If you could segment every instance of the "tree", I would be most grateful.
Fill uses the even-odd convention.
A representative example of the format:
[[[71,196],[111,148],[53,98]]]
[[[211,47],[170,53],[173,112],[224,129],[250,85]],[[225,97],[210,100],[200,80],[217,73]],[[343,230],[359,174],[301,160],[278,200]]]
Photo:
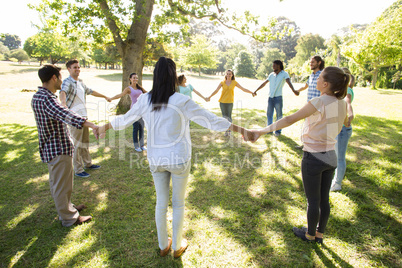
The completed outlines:
[[[1,42],[7,47],[11,50],[20,48],[21,44],[21,38],[16,35],[12,35],[7,33],[5,34],[1,34],[0,41]]]
[[[2,42],[0,42],[0,58],[1,58],[3,59],[1,60],[6,59],[9,57],[9,52],[10,52],[8,48],[9,47],[4,46]]]
[[[215,68],[217,64],[216,56],[217,58],[217,51],[210,43],[205,36],[201,35],[197,35],[190,40],[194,44],[188,48],[185,54],[185,63],[190,66],[198,68],[199,76],[201,76],[201,67]]]
[[[69,57],[70,53],[69,49],[68,40],[56,32],[47,31],[45,32],[40,32],[28,38],[24,44],[24,49],[31,58],[37,58],[41,65],[43,61],[48,60],[53,64],[54,64]]]
[[[246,51],[241,51],[235,60],[234,65],[234,70],[236,74],[236,76],[241,77],[255,78],[255,71],[253,61],[252,59],[252,55]]]
[[[297,52],[296,51],[297,42],[300,37],[301,33],[299,28],[294,21],[292,21],[285,17],[278,17],[277,22],[273,29],[274,34],[279,35],[276,39],[271,41],[267,44],[272,48],[277,48],[284,53],[285,53],[286,57],[285,61],[289,61],[290,59],[294,58]],[[284,32],[288,32],[288,34],[283,34]]]
[[[402,0],[398,0],[387,9],[372,23],[361,33],[356,33],[355,37],[353,41],[343,46],[342,51],[344,55],[358,65],[362,70],[366,71],[372,75],[372,80],[371,87],[376,88],[377,81],[380,68],[396,65],[400,65],[402,62]]]
[[[297,52],[296,56],[292,59],[292,63],[294,63],[300,66],[304,64],[305,61],[310,59],[310,57],[317,53],[317,51],[321,49],[325,49],[326,47],[324,44],[325,40],[324,38],[317,34],[314,35],[310,33],[300,37],[297,42],[297,45],[295,49]]]
[[[19,48],[17,49],[15,49],[10,52],[10,57],[13,58],[17,59],[20,64],[21,64],[22,61],[25,61],[29,60],[29,57],[27,53],[23,49]]]
[[[264,57],[262,58],[262,62],[260,66],[257,70],[257,78],[262,79],[266,79],[268,75],[269,74],[274,71],[273,70],[272,65],[273,65],[273,61],[278,60],[285,61],[286,57],[285,53],[276,48],[268,48],[264,53]]]
[[[127,77],[131,70],[138,70],[140,83],[142,78],[143,58],[143,53],[148,34],[157,36],[161,43],[179,39],[187,34],[189,18],[201,19],[206,18],[218,22],[222,25],[265,42],[272,38],[270,30],[271,24],[257,28],[259,19],[246,11],[243,16],[231,13],[219,5],[219,1],[209,1],[188,0],[184,1],[172,0],[133,0],[129,1],[117,0],[110,1],[106,0],[89,1],[75,0],[70,1],[48,0],[42,0],[42,4],[35,6],[29,5],[44,15],[49,24],[62,26],[66,35],[78,31],[92,37],[94,41],[101,43],[110,34],[122,58],[123,72],[123,77]],[[124,112],[129,108],[131,103],[128,97],[124,97],[120,100],[118,112]],[[172,24],[185,25],[176,32],[167,27]],[[153,16],[154,5],[158,7],[159,13]],[[127,79],[123,79],[122,90],[128,85]]]

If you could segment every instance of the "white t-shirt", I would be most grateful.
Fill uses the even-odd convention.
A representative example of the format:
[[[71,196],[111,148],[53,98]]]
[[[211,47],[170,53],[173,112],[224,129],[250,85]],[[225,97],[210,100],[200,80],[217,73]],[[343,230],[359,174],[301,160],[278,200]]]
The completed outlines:
[[[131,125],[140,118],[143,117],[147,131],[147,145],[148,149],[147,154],[149,164],[156,166],[181,164],[187,162],[191,159],[191,140],[189,126],[189,120],[190,120],[206,128],[217,131],[225,131],[232,125],[228,120],[218,116],[201,107],[188,97],[179,93],[174,93],[169,99],[167,106],[158,111],[152,111],[152,106],[149,101],[149,93],[141,95],[136,102],[126,114],[115,117],[111,122],[111,124],[114,130],[121,130]]]
[[[85,91],[80,81],[77,81],[77,92],[74,100],[70,108],[70,110],[84,117],[87,117],[87,112],[85,102],[86,102],[85,97]]]
[[[346,103],[344,100],[340,100],[335,97],[324,94],[319,97],[314,98],[309,101],[318,111],[305,119],[301,139],[303,143],[303,150],[314,153],[315,152],[327,152],[325,151],[335,150],[336,138],[341,130],[347,114]]]

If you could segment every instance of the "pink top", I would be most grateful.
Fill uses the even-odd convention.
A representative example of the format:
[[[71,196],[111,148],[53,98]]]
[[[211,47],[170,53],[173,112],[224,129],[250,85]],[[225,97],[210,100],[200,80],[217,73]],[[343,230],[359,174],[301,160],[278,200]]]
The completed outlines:
[[[347,114],[346,103],[344,100],[340,100],[333,96],[324,94],[319,97],[314,98],[309,101],[318,111],[306,118],[303,127],[301,138],[304,145],[303,150],[309,152],[324,152],[334,150],[337,136],[341,130]]]
[[[142,90],[138,89],[134,89],[133,87],[129,86],[130,90],[130,96],[132,103],[130,107],[131,108],[137,101],[139,96],[143,93]]]

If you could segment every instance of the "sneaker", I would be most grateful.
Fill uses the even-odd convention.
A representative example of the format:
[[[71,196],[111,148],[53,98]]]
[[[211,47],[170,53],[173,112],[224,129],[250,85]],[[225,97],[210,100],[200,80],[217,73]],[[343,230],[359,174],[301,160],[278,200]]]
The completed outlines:
[[[141,150],[144,151],[148,150],[147,149],[147,147],[145,146],[141,146]]]
[[[142,152],[141,148],[137,147],[136,149],[135,147],[135,151],[140,152]]]
[[[316,240],[311,240],[306,237],[306,232],[299,228],[295,227],[293,227],[293,231],[296,236],[300,238],[304,241],[311,242],[315,241]]]
[[[88,174],[88,173],[84,171],[84,172],[79,173],[75,173],[76,176],[80,177],[85,178],[90,176],[90,174]]]
[[[334,192],[332,191],[340,191],[341,189],[341,185],[337,183],[335,183],[331,186],[330,191]]]
[[[87,169],[91,169],[95,170],[101,168],[101,166],[99,165],[92,165],[88,167],[85,168]]]
[[[273,134],[277,137],[281,135],[281,133],[274,132],[276,133]]]
[[[315,237],[315,242],[318,243],[322,244],[323,242],[323,238],[321,238]],[[308,228],[306,227],[302,227],[301,229],[304,233],[308,232]]]

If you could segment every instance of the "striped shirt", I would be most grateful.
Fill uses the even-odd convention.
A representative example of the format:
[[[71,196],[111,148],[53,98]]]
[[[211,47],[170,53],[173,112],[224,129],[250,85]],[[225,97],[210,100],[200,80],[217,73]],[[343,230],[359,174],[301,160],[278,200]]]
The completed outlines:
[[[39,142],[39,149],[41,160],[46,163],[51,161],[55,157],[59,155],[67,155],[72,156],[73,152],[73,145],[65,124],[68,124],[77,128],[81,129],[86,119],[74,113],[63,107],[57,99],[56,95],[47,89],[40,86],[38,90],[34,95],[31,102],[31,106],[33,110],[37,126]]]
[[[317,87],[317,80],[322,71],[320,70],[315,73],[313,72],[310,76],[308,82],[307,101],[309,101],[313,98],[318,97],[320,97],[321,93],[316,87]]]
[[[81,79],[77,81],[70,76],[64,80],[62,84],[62,87],[60,91],[64,91],[66,94],[66,104],[68,108],[71,108],[71,106],[76,98],[77,92],[78,83],[80,83],[85,92],[86,95],[90,95],[93,91],[85,85]]]

